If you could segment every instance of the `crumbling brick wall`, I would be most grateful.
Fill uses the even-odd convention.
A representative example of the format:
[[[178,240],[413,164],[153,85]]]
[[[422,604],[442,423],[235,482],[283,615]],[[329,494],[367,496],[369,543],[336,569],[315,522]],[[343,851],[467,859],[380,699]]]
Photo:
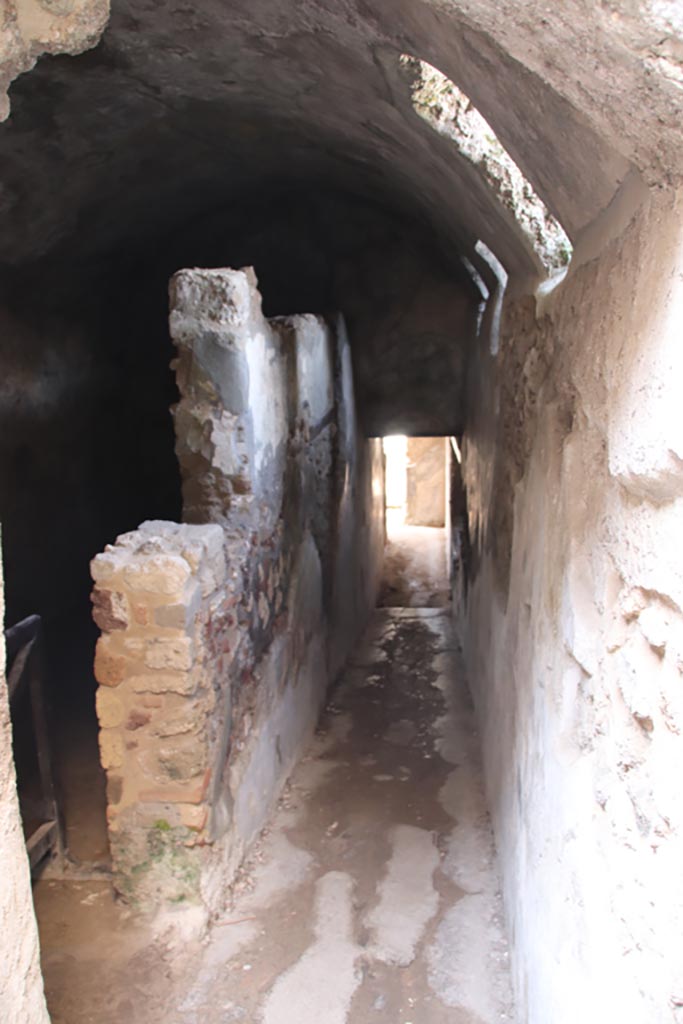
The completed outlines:
[[[223,533],[218,525],[203,526],[148,522],[93,560],[95,619],[103,634],[98,641],[95,666],[99,686],[96,703],[100,727],[100,758],[107,773],[108,823],[118,890],[139,900],[196,897],[201,873],[195,850],[206,838],[209,821],[208,795],[216,734],[225,715],[223,679],[236,626],[235,609],[236,596],[227,585]]]
[[[195,270],[178,273],[171,284],[171,332],[178,349],[176,368],[181,399],[174,410],[186,525],[152,521],[121,538],[93,561],[95,619],[103,632],[96,653],[101,758],[108,775],[108,821],[117,889],[137,904],[190,900],[217,907],[223,887],[259,829],[317,720],[326,690],[375,602],[383,547],[383,476],[378,442],[361,439],[356,425],[349,346],[341,323],[306,315],[265,321],[253,271]]]

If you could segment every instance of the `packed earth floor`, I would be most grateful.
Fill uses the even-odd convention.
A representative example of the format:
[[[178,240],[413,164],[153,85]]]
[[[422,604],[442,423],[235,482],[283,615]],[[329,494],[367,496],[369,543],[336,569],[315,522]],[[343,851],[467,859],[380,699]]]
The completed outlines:
[[[107,881],[43,880],[36,888],[46,986],[53,1024],[228,1024],[235,1021],[274,1024],[485,1024],[513,1020],[494,848],[485,801],[473,713],[447,608],[384,607],[376,610],[363,642],[332,693],[315,739],[288,783],[270,825],[253,850],[208,937],[179,939],[176,914],[146,925],[114,900]]]
[[[383,582],[378,604],[385,607],[407,606],[414,607],[447,607],[450,601],[448,581],[446,532],[444,528],[409,525],[402,522],[393,523],[388,516]]]

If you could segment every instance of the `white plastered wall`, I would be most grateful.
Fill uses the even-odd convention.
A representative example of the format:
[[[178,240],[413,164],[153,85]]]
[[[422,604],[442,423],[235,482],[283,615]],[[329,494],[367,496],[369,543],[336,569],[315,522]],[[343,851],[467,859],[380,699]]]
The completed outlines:
[[[46,1024],[49,1020],[45,1003],[39,960],[38,936],[31,892],[29,867],[24,842],[17,795],[7,688],[5,677],[5,655],[4,632],[0,629],[0,1018],[4,1024]],[[0,618],[4,623],[4,608],[2,566],[0,556]]]
[[[679,792],[683,771],[683,449],[683,197],[661,194],[648,198],[625,229],[594,258],[576,270],[539,309],[529,299],[507,305],[499,358],[481,353],[472,381],[473,407],[463,452],[475,568],[463,629],[472,686],[482,727],[488,785],[504,879],[520,1020],[527,1024],[605,1024],[677,1024],[683,1020],[683,964],[679,953],[683,913],[683,800]]]

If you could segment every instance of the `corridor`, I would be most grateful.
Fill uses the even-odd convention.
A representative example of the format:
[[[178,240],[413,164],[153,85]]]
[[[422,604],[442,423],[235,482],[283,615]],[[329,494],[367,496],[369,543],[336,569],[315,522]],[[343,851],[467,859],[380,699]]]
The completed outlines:
[[[262,1020],[264,1024],[369,1024],[487,1024],[511,1020],[506,946],[501,929],[493,845],[483,794],[471,708],[447,614],[438,609],[377,609],[362,645],[332,697],[311,751],[295,772],[275,818],[243,874],[234,902],[214,931],[194,987],[176,1009],[173,1024]]]
[[[679,0],[635,4],[458,0],[141,3],[130,0],[7,0],[0,42],[0,608],[9,642],[0,634],[0,1024],[613,1024],[683,1024],[683,801],[683,417],[683,19]]]
[[[205,940],[166,945],[171,932],[134,929],[103,883],[41,882],[37,894],[48,1002],[54,1024],[148,1024],[226,1024],[239,1021],[272,1024],[486,1024],[513,1020],[493,843],[484,797],[473,713],[448,612],[441,608],[377,608],[363,641],[331,695],[313,743],[289,780],[274,817],[239,874],[231,897]]]

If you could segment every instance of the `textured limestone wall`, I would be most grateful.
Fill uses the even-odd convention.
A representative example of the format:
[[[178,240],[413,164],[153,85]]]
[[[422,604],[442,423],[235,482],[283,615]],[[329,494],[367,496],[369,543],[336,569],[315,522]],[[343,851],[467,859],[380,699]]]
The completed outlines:
[[[195,526],[149,521],[134,532],[119,537],[116,544],[93,561],[94,617],[103,634],[98,642],[95,665],[99,688],[96,701],[100,730],[100,757],[107,774],[108,824],[118,890],[139,900],[169,899],[180,900],[196,896],[200,878],[200,863],[194,851],[209,823],[206,803],[216,733],[228,711],[229,690],[223,684],[226,656],[236,631],[235,600],[227,588],[223,533],[220,526]]]
[[[40,972],[38,938],[31,893],[29,866],[24,842],[17,795],[7,688],[5,678],[5,655],[4,632],[0,629],[0,860],[2,875],[0,888],[0,1006],[3,1024],[48,1024],[48,1016],[44,998],[42,976]],[[0,621],[4,621],[3,581],[0,560]]]
[[[442,528],[445,524],[446,504],[446,447],[447,441],[444,437],[429,438],[408,438],[407,452],[406,493],[406,522],[410,524]]]
[[[95,618],[103,632],[96,653],[101,758],[108,775],[110,837],[118,890],[138,904],[201,900],[211,909],[217,907],[224,882],[231,877],[251,840],[263,825],[279,791],[315,725],[328,684],[342,664],[376,600],[383,545],[383,472],[379,442],[362,440],[357,427],[349,346],[340,320],[332,325],[313,315],[265,320],[253,271],[196,270],[177,273],[171,288],[171,332],[178,350],[176,365],[180,401],[174,410],[186,525],[153,521],[124,536],[93,561]]]
[[[527,1023],[683,1021],[683,970],[679,953],[680,923],[683,918],[683,804],[679,793],[683,768],[683,548],[683,419],[679,413],[683,363],[680,328],[683,317],[683,197],[661,192],[648,198],[628,224],[605,224],[603,252],[575,269],[550,297],[507,304],[498,358],[481,350],[472,374],[470,420],[464,443],[464,478],[468,497],[471,570],[463,627],[471,680],[482,728],[488,783],[505,886],[520,1016]]]
[[[5,0],[0,18],[0,121],[9,115],[9,102],[7,91],[12,80],[18,75],[32,68],[40,55],[46,53],[60,53],[77,54],[97,43],[106,25],[109,15],[109,0],[60,0],[59,4],[47,0]]]

